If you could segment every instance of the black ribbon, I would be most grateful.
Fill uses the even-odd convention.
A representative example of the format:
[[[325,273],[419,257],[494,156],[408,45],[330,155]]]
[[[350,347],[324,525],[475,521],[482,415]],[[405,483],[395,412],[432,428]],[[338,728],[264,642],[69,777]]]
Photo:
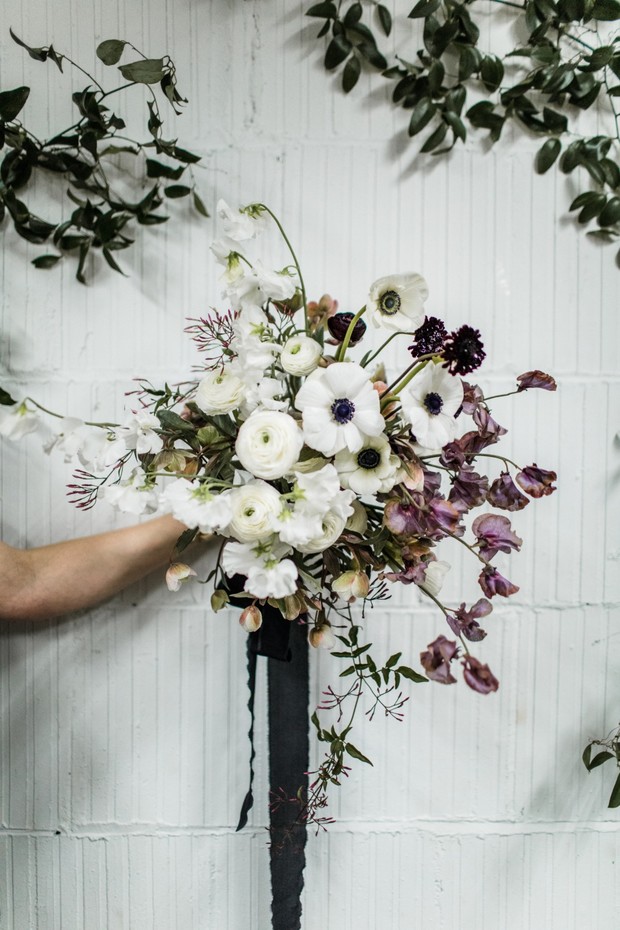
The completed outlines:
[[[301,899],[307,835],[306,825],[298,819],[301,807],[300,799],[305,799],[308,786],[309,750],[308,720],[309,710],[309,673],[308,648],[305,623],[287,621],[276,608],[266,605],[261,608],[263,623],[258,631],[248,636],[247,657],[249,696],[248,705],[251,717],[249,736],[251,747],[249,789],[242,804],[237,831],[247,824],[248,814],[253,805],[255,697],[257,655],[267,657],[268,683],[270,861],[272,893],[272,930],[301,930]]]

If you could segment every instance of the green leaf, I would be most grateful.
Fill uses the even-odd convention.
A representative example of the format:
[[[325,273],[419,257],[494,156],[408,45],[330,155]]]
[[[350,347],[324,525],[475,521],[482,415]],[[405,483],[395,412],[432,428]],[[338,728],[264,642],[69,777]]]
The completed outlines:
[[[350,666],[344,670],[340,673],[339,677],[346,677],[355,673],[356,669],[355,666]]]
[[[361,66],[359,58],[354,53],[348,60],[343,71],[342,82],[343,91],[348,94],[355,86],[358,81],[361,71]]]
[[[620,187],[620,168],[618,164],[612,160],[607,158],[605,158],[600,160],[600,165],[605,175],[606,182],[610,188],[614,189]]]
[[[504,67],[500,59],[494,55],[483,57],[480,69],[480,76],[485,86],[490,91],[496,91],[500,86],[504,76]]]
[[[0,92],[0,120],[7,122],[14,120],[25,104],[30,93],[30,87],[21,86],[12,90]]]
[[[614,754],[606,751],[602,751],[593,757],[587,766],[588,770],[590,771],[599,766],[603,764],[607,761],[615,758]]]
[[[76,273],[76,279],[82,284],[86,285],[86,279],[84,273],[85,266],[90,247],[90,240],[80,246],[78,265]]]
[[[608,807],[613,808],[620,806],[620,773],[617,778],[611,793],[609,800]]]
[[[373,42],[363,41],[355,45],[358,51],[371,65],[379,70],[384,70],[387,66],[387,62],[385,58]]]
[[[29,46],[15,34],[11,27],[9,31],[12,38],[19,46],[23,47],[34,60],[45,62],[48,57],[48,49],[43,47],[35,48]]]
[[[0,405],[11,406],[17,403],[11,396],[7,391],[0,387]]]
[[[542,174],[546,172],[553,164],[559,156],[561,149],[561,143],[559,139],[555,138],[547,139],[537,153],[535,161],[535,169],[537,173]]]
[[[609,199],[599,215],[597,221],[601,227],[613,226],[620,221],[620,197],[616,196]]]
[[[390,12],[387,7],[382,4],[378,4],[377,11],[381,26],[386,36],[389,36],[392,28],[392,17]]]
[[[408,14],[408,18],[426,18],[437,10],[440,5],[440,0],[418,0],[412,11]]]
[[[441,122],[424,143],[420,150],[421,153],[428,153],[439,146],[446,136],[448,127],[446,123]]]
[[[307,16],[318,17],[332,19],[336,19],[338,15],[338,11],[336,5],[330,0],[326,0],[326,2],[319,3],[311,7],[306,13]]]
[[[416,105],[413,110],[410,121],[408,130],[409,136],[414,136],[427,125],[436,113],[436,107],[430,97],[423,97]]]
[[[352,43],[344,36],[340,35],[335,37],[330,41],[325,54],[324,65],[327,70],[332,70],[344,61],[348,56],[352,50]]]
[[[416,672],[412,669],[406,666],[399,666],[396,671],[403,677],[416,683],[423,683],[429,681],[426,677]]]
[[[385,667],[390,669],[396,665],[402,654],[402,651],[392,655],[386,662]]]
[[[590,191],[586,191],[577,196],[572,202],[569,208],[569,211],[573,211],[580,208],[600,196],[597,192]]]
[[[440,60],[435,60],[431,66],[428,73],[428,85],[432,93],[439,93],[445,74],[445,68],[443,64]]]
[[[192,192],[192,188],[184,185],[171,185],[164,188],[164,193],[168,198],[173,199],[184,197],[188,195]]]
[[[61,255],[46,254],[37,257],[31,261],[35,268],[40,269],[47,269],[52,267],[61,259]]]
[[[154,159],[146,158],[147,177],[152,178],[162,177],[167,179],[178,180],[186,169],[186,165],[181,165],[175,168],[164,164]]]
[[[345,745],[345,749],[348,754],[353,758],[359,761],[363,762],[372,766],[374,764],[364,755],[351,743],[347,742]]]
[[[123,276],[127,276],[126,274],[118,264],[114,258],[111,252],[107,247],[103,247],[102,251],[105,259],[108,265],[115,271],[123,275]]]
[[[465,81],[475,72],[478,66],[478,59],[473,49],[469,46],[464,46],[460,52],[459,61],[458,77],[459,81]]]
[[[137,83],[151,84],[158,83],[164,77],[163,63],[163,59],[150,59],[140,60],[119,66],[119,70],[124,78],[129,81]]]
[[[161,424],[162,428],[171,430],[176,432],[189,433],[194,433],[194,427],[187,421],[171,410],[164,408],[157,411],[157,416]]]
[[[591,11],[591,16],[595,19],[601,21],[614,21],[620,19],[620,2],[617,0],[596,0]]]
[[[361,19],[363,12],[362,4],[359,2],[355,2],[350,6],[345,15],[343,22],[346,27],[350,27],[357,23]]]
[[[543,107],[543,120],[546,128],[554,132],[565,132],[567,128],[567,117],[547,107]]]
[[[586,202],[578,216],[578,222],[584,224],[588,222],[599,215],[606,203],[607,199],[604,194],[596,194],[587,204]]]
[[[193,204],[198,213],[204,217],[209,219],[209,214],[207,209],[204,203],[198,194],[194,189],[193,194]]]
[[[125,45],[129,43],[122,40],[114,39],[111,39],[102,41],[97,47],[96,52],[97,56],[104,64],[109,66],[116,64],[122,56]]]

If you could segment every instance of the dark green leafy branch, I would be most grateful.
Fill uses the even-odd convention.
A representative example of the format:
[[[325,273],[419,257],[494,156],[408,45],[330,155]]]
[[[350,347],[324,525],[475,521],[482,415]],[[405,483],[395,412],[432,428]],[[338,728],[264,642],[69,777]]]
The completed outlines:
[[[585,766],[589,772],[610,760],[614,760],[619,771],[616,778],[608,803],[608,808],[615,808],[620,806],[620,727],[619,727],[603,740],[591,740],[584,750],[582,757]],[[604,747],[592,758],[592,751],[595,746]]]
[[[32,261],[36,268],[51,268],[67,253],[77,259],[76,279],[85,284],[89,256],[98,251],[113,270],[123,273],[115,254],[133,245],[136,226],[157,226],[169,218],[159,211],[165,201],[189,197],[198,213],[205,217],[209,214],[197,191],[191,168],[201,157],[179,146],[176,139],[165,138],[156,88],[178,116],[186,100],[177,89],[175,65],[169,56],[150,60],[126,40],[109,39],[99,44],[96,55],[107,66],[117,66],[126,83],[108,91],[78,64],[49,46],[31,48],[11,31],[12,38],[37,62],[52,61],[62,73],[65,62],[90,80],[84,88],[71,94],[77,113],[76,122],[43,141],[34,135],[19,117],[29,97],[30,88],[23,86],[0,92],[0,224],[5,217],[11,220],[18,235],[35,244],[51,243],[56,251],[43,253]],[[52,222],[35,215],[22,197],[30,182],[41,173],[57,177],[74,209],[66,221]],[[109,98],[139,85],[146,91],[148,141],[140,142],[126,136],[126,121],[108,106]],[[120,157],[139,162],[139,170],[124,173],[124,190],[129,182],[136,190],[135,200],[119,193],[109,178]],[[139,56],[136,60],[117,65],[126,50],[132,50]]]
[[[591,183],[569,205],[581,225],[597,222],[587,234],[604,242],[615,242],[620,235],[620,38],[608,24],[602,31],[598,25],[620,21],[620,0],[526,0],[522,4],[505,0],[419,0],[407,15],[419,25],[413,27],[412,41],[423,44],[408,60],[393,54],[391,62],[378,46],[392,31],[392,19],[386,7],[374,0],[325,0],[310,7],[306,15],[324,20],[317,37],[327,37],[324,65],[330,73],[341,67],[343,92],[352,91],[364,69],[375,70],[394,83],[390,101],[409,112],[408,136],[425,135],[420,152],[441,155],[467,139],[469,129],[485,130],[491,145],[498,141],[508,121],[524,132],[545,138],[535,157],[534,169],[542,175],[556,163],[566,175],[583,168]],[[501,4],[514,19],[515,32],[526,37],[524,42],[502,56],[480,48],[480,29],[472,13],[482,2],[487,13],[489,2]],[[581,111],[592,110],[610,121],[611,135],[584,136],[574,125]],[[470,104],[467,96],[473,91],[477,100]]]

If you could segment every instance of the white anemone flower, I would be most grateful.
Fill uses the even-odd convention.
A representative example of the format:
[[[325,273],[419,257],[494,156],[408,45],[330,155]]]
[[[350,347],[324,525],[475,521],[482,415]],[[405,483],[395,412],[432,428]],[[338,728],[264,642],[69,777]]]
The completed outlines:
[[[270,598],[283,598],[296,593],[298,571],[293,561],[282,557],[291,552],[290,547],[276,541],[265,543],[227,543],[222,554],[222,567],[228,576],[238,574],[246,576],[245,591],[260,599]]]
[[[235,452],[243,467],[255,477],[271,480],[278,479],[289,473],[298,460],[303,444],[303,435],[298,423],[287,413],[271,410],[257,410],[240,426],[235,445]]]
[[[441,448],[455,437],[457,426],[455,416],[463,401],[463,387],[461,379],[451,375],[438,363],[428,363],[425,367],[418,373],[400,393],[403,419],[411,425],[411,431],[419,445],[425,449]]]
[[[414,332],[425,320],[424,302],[428,296],[428,287],[424,278],[416,273],[389,275],[376,280],[371,286],[366,310],[371,312],[371,319],[375,326],[387,328],[396,331]]]
[[[304,435],[307,445],[327,456],[332,456],[345,447],[354,452],[362,448],[366,437],[379,435],[384,431],[385,423],[380,411],[380,399],[362,366],[349,362],[337,362],[324,369],[318,369],[309,375],[297,394],[294,405],[302,412]]]
[[[348,488],[360,495],[368,494],[383,493],[390,491],[398,481],[398,471],[401,463],[398,457],[392,453],[388,440],[382,435],[365,440],[363,447],[356,452],[352,453],[347,450],[341,450],[335,457],[335,464],[342,486]]]
[[[179,478],[169,483],[160,496],[160,507],[165,512],[171,512],[173,517],[190,528],[198,528],[201,533],[208,534],[225,531],[232,518],[231,490],[215,493],[209,487],[207,483],[193,482],[183,478]]]

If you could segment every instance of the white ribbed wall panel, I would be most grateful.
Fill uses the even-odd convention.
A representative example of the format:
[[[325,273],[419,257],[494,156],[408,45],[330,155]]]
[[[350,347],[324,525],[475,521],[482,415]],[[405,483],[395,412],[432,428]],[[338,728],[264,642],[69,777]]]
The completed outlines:
[[[318,29],[299,0],[119,0],[115,3],[31,0],[0,15],[0,87],[33,86],[27,116],[44,133],[68,124],[70,91],[83,83],[29,59],[8,37],[8,25],[32,45],[52,43],[88,67],[102,38],[125,37],[152,56],[170,52],[190,105],[169,132],[204,157],[197,181],[212,213],[219,196],[232,203],[264,200],[280,215],[301,256],[311,297],[330,291],[346,310],[359,307],[373,278],[393,270],[420,269],[430,282],[429,310],[453,325],[468,321],[482,329],[489,354],[480,380],[500,392],[529,367],[550,370],[561,383],[558,394],[534,393],[497,402],[496,417],[509,428],[505,453],[559,471],[559,493],[513,516],[524,550],[503,563],[522,590],[488,619],[489,637],[475,650],[502,681],[499,693],[482,699],[465,688],[415,687],[402,725],[377,717],[355,739],[376,764],[357,768],[331,806],[338,823],[308,843],[303,930],[590,930],[617,925],[620,918],[617,814],[605,808],[613,775],[608,765],[588,775],[579,758],[587,739],[606,732],[620,720],[620,441],[620,276],[610,251],[590,243],[565,215],[578,180],[531,170],[538,140],[508,136],[486,156],[474,140],[445,159],[422,159],[405,135],[406,113],[383,106],[391,87],[365,77],[349,100],[334,92],[311,37]],[[267,930],[269,918],[264,698],[260,690],[256,805],[246,832],[234,834],[239,805],[247,787],[248,748],[244,642],[233,613],[210,614],[198,585],[172,595],[153,577],[95,610],[57,622],[2,625],[0,640],[0,930]],[[101,268],[92,287],[76,284],[71,262],[50,272],[36,271],[27,261],[39,252],[3,225],[0,241],[2,383],[62,411],[114,419],[138,374],[157,382],[183,379],[196,359],[183,320],[202,314],[218,300],[217,270],[206,255],[217,224],[188,216],[182,202],[165,228],[141,229],[137,245],[121,257],[128,279]],[[85,515],[63,499],[70,468],[29,436],[20,445],[0,445],[0,514],[4,541],[33,546],[125,523],[103,505]],[[402,649],[411,662],[443,628],[440,617],[405,587],[366,620],[378,656]],[[453,602],[477,596],[475,573],[455,543],[446,594]],[[313,654],[312,701],[337,674],[338,660]],[[55,216],[62,206],[42,184],[32,195],[42,215]],[[494,8],[482,33],[504,41],[508,21]],[[134,119],[144,106],[135,90]],[[276,246],[274,267],[287,260]]]

